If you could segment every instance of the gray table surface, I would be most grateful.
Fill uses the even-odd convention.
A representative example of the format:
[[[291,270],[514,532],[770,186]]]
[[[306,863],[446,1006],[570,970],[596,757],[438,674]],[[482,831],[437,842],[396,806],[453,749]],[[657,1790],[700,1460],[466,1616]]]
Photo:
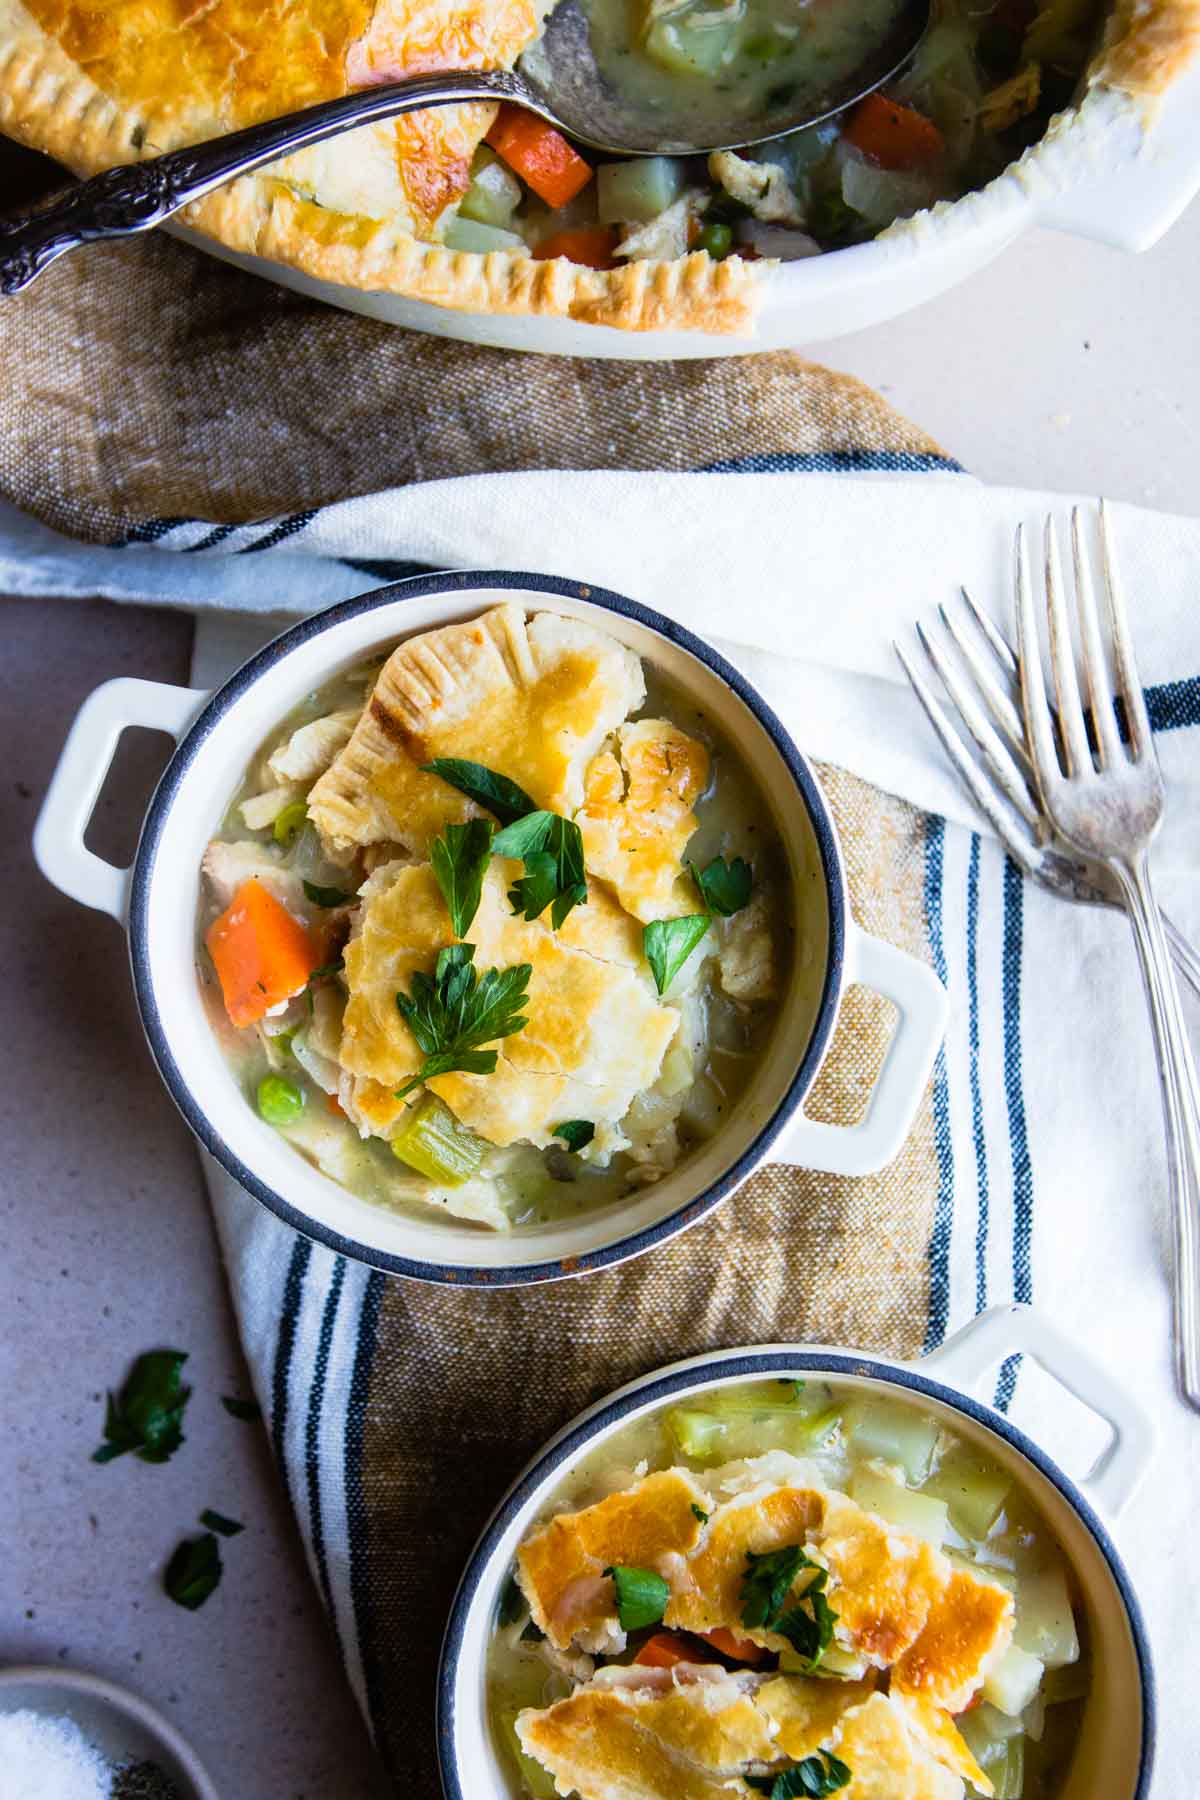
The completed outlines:
[[[225,1800],[357,1800],[383,1792],[275,1480],[263,1428],[231,1421],[217,1396],[248,1389],[196,1158],[142,1046],[118,927],[56,895],[34,871],[28,843],[39,801],[75,707],[96,683],[119,672],[185,681],[192,627],[181,614],[12,600],[5,603],[0,671],[0,814],[10,862],[0,886],[0,940],[9,993],[0,1095],[5,1150],[0,1176],[0,1420],[9,1476],[0,1486],[0,1660],[65,1661],[128,1682],[167,1711],[203,1754]],[[903,320],[809,352],[871,381],[986,480],[1094,491],[1192,514],[1200,512],[1200,336],[1195,329],[1200,210],[1194,207],[1164,244],[1142,259],[1035,233],[962,288]],[[99,1438],[103,1394],[140,1350],[158,1343],[186,1348],[194,1387],[184,1451],[165,1467],[88,1461]],[[245,1521],[248,1529],[225,1547],[226,1580],[202,1612],[184,1613],[162,1596],[158,1576],[171,1549],[207,1505]],[[163,741],[132,736],[94,827],[96,849],[128,856]]]

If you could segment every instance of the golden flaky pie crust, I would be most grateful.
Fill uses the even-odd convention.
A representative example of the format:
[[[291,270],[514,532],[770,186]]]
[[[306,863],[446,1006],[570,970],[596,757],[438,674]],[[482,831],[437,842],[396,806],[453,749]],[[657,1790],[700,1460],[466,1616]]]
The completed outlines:
[[[332,95],[359,81],[427,68],[511,63],[539,29],[544,0],[410,0],[403,13],[384,0],[102,0],[0,0],[0,129],[85,176]],[[289,162],[284,173],[241,178],[179,214],[182,222],[237,252],[280,262],[324,282],[399,295],[467,313],[554,316],[636,331],[687,329],[732,335],[751,331],[764,268],[733,257],[716,264],[702,251],[668,262],[636,261],[607,272],[498,251],[480,256],[420,240],[466,188],[471,154],[488,128],[494,109],[473,105],[438,110],[356,134],[364,181],[348,180],[344,154],[334,162],[333,205],[320,149]],[[1089,79],[1140,97],[1158,99],[1191,58],[1200,42],[1200,0],[1118,0]],[[322,170],[320,205],[302,190]]]

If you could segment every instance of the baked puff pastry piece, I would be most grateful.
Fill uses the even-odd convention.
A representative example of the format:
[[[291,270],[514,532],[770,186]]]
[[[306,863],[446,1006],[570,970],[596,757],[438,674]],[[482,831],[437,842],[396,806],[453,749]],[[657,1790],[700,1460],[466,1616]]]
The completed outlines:
[[[583,803],[583,772],[606,738],[644,699],[645,685],[638,657],[588,622],[553,613],[526,614],[520,606],[505,605],[472,620],[425,633],[399,646],[386,661],[349,743],[309,793],[309,813],[332,855],[387,840],[420,854],[446,823],[481,815],[480,807],[421,765],[445,756],[478,762],[518,783],[538,806],[570,816]]]
[[[577,1512],[559,1514],[527,1539],[518,1552],[518,1579],[536,1622],[555,1646],[618,1652],[624,1645],[613,1585],[604,1568],[622,1562],[655,1569],[669,1585],[663,1625],[697,1633],[727,1628],[779,1652],[791,1648],[786,1638],[767,1629],[749,1629],[741,1622],[747,1557],[797,1545],[828,1571],[827,1598],[836,1615],[835,1642],[865,1669],[891,1670],[895,1690],[955,1711],[966,1706],[1013,1637],[1013,1601],[1007,1590],[952,1565],[942,1551],[863,1510],[843,1494],[821,1487],[794,1458],[795,1478],[781,1478],[780,1459],[771,1457],[768,1479],[755,1481],[755,1462],[695,1477],[681,1469],[656,1472],[629,1489]],[[801,1569],[787,1603],[798,1604],[811,1574]],[[748,1484],[728,1500],[718,1498],[735,1483]],[[702,1523],[690,1510],[693,1500],[707,1517]],[[675,1495],[676,1505],[664,1507],[663,1494]]]
[[[704,792],[709,778],[709,757],[705,746],[670,722],[661,720],[638,720],[621,726],[612,745],[590,764],[586,774],[584,806],[577,814],[589,870],[612,886],[622,906],[642,922],[696,912],[700,902],[690,883],[679,873],[684,850],[698,823],[692,807]]]
[[[506,892],[520,873],[520,864],[494,856],[485,875],[480,905],[465,938],[475,946],[475,968],[531,966],[525,1028],[499,1045],[497,1067],[491,1075],[445,1074],[427,1084],[466,1125],[498,1147],[525,1140],[544,1147],[554,1142],[554,1124],[568,1117],[615,1123],[626,1114],[635,1095],[653,1085],[680,1018],[676,1009],[660,1003],[641,955],[640,930],[594,882],[586,904],[575,908],[557,932],[546,915],[532,923],[511,912]],[[414,970],[433,971],[439,950],[455,941],[450,918],[430,865],[393,863],[375,872],[362,891],[363,904],[356,931],[345,949],[346,1002],[340,1060],[349,1077],[343,1082],[342,1104],[363,1129],[386,1137],[406,1110],[393,1091],[419,1071],[424,1057],[396,1005],[397,991],[409,991]]]
[[[931,1736],[922,1718],[903,1703],[870,1691],[867,1684],[726,1671],[710,1665],[682,1665],[670,1670],[611,1667],[547,1709],[522,1711],[515,1726],[523,1749],[554,1776],[560,1795],[577,1794],[581,1800],[722,1800],[744,1791],[743,1778],[780,1772],[820,1750],[828,1750],[849,1766],[851,1778],[838,1800],[964,1800],[964,1771],[970,1770],[981,1794],[991,1794],[991,1786],[949,1720],[939,1720]]]

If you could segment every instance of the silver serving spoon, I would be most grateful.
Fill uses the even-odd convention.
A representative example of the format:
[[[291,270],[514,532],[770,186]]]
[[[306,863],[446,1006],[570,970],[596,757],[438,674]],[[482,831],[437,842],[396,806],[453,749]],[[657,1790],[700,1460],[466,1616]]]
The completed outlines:
[[[582,0],[562,0],[550,17],[542,37],[522,58],[519,71],[457,71],[422,75],[362,90],[215,139],[106,171],[33,213],[0,221],[0,295],[19,292],[59,256],[83,244],[145,231],[237,176],[353,128],[415,110],[462,102],[504,99],[533,112],[588,148],[618,155],[686,154],[739,148],[793,132],[833,116],[887,81],[912,55],[928,23],[930,0],[897,0],[893,22],[852,69],[831,76],[818,70],[788,82],[755,119],[752,135],[746,135],[746,123],[706,129],[682,101],[677,107],[648,106],[615,86],[597,67]],[[855,0],[825,0],[852,7]]]

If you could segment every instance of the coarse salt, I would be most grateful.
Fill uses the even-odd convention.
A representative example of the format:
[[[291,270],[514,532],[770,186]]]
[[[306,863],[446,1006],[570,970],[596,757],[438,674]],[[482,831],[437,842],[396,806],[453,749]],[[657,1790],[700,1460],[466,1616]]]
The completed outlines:
[[[72,1719],[53,1717],[25,1708],[0,1714],[0,1800],[109,1800],[113,1768]]]

